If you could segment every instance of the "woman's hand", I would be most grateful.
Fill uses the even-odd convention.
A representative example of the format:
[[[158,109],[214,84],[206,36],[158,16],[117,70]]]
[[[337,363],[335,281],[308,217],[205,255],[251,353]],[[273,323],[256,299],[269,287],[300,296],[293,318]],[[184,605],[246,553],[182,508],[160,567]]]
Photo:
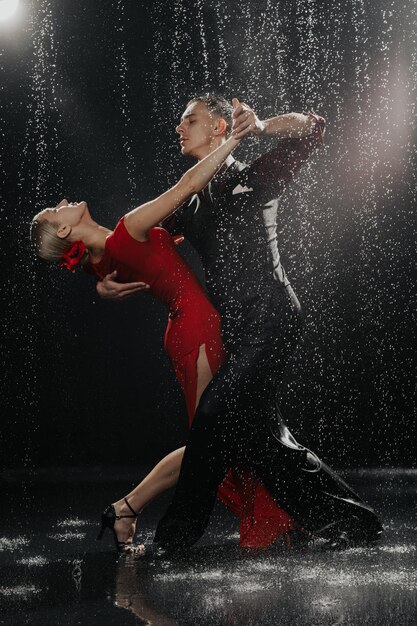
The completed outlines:
[[[263,133],[265,129],[265,124],[258,118],[256,114],[249,106],[244,103],[240,103],[237,98],[233,98],[232,103],[233,101],[234,110],[232,116],[233,119],[232,134],[236,139],[240,139],[249,134],[259,135]]]
[[[104,279],[96,284],[96,290],[98,294],[102,299],[115,300],[124,300],[129,297],[149,289],[149,285],[142,282],[120,283],[116,282],[117,274],[117,270],[116,270],[110,274],[106,275]]]

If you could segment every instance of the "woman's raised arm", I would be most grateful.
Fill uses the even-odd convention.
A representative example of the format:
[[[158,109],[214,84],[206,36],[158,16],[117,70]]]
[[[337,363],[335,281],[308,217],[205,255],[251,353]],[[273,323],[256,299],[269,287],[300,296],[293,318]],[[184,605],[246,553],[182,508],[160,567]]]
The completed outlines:
[[[199,192],[206,186],[222,164],[240,142],[232,135],[225,142],[187,171],[182,177],[177,184],[155,199],[136,208],[125,216],[125,224],[130,234],[137,239],[146,239],[146,233],[152,227],[158,224],[194,194]]]

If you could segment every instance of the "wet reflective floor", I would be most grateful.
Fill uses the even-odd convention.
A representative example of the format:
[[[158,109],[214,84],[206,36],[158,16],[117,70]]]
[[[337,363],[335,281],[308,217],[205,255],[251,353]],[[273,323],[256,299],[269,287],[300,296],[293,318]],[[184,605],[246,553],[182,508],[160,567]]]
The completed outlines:
[[[90,625],[101,624],[122,626],[134,624],[175,625],[337,625],[417,625],[417,529],[416,508],[417,470],[381,470],[349,472],[344,475],[364,498],[380,512],[385,530],[383,540],[376,546],[331,553],[322,551],[320,542],[298,549],[277,545],[262,553],[242,553],[238,547],[238,530],[235,518],[219,504],[216,508],[206,535],[182,561],[117,557],[108,533],[101,543],[96,541],[99,513],[108,503],[124,494],[145,472],[138,469],[104,471],[80,468],[27,474],[12,472],[2,474],[3,497],[0,524],[0,624],[67,625]],[[168,502],[166,498],[146,509],[140,518],[141,540],[150,541],[157,521]]]

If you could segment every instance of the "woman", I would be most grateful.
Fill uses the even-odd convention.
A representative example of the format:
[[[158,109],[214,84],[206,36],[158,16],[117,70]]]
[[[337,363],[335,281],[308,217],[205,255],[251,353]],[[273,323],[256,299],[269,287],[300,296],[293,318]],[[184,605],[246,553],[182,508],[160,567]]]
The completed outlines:
[[[150,285],[150,292],[169,307],[170,313],[165,339],[165,347],[185,395],[190,422],[203,391],[226,357],[221,338],[220,316],[211,304],[191,270],[175,249],[175,243],[169,234],[157,225],[190,197],[204,188],[227,157],[240,142],[232,134],[227,141],[185,173],[178,183],[159,197],[135,209],[120,219],[113,232],[97,224],[91,217],[86,202],[70,203],[64,200],[55,207],[46,209],[35,216],[32,222],[31,237],[38,255],[74,271],[78,263],[100,280],[116,269],[120,280],[127,282],[141,280]],[[274,503],[265,490],[246,470],[227,475],[219,491],[219,498],[241,517],[241,545],[248,547],[262,547],[271,543],[277,536],[293,527],[291,518]],[[137,515],[150,501],[177,483],[184,447],[166,456],[152,471],[135,490],[119,501],[109,506],[103,514],[100,539],[106,527],[112,530],[116,547],[120,552],[131,552],[137,549],[132,543]]]

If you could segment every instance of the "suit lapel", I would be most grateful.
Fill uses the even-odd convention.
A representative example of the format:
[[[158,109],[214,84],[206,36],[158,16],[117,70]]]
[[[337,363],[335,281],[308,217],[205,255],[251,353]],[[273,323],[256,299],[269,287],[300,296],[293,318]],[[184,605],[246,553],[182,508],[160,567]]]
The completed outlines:
[[[215,207],[218,203],[220,198],[226,198],[237,183],[238,174],[246,167],[237,161],[234,161],[227,169],[226,171],[221,174],[216,181],[216,177],[211,181],[209,189],[213,207]]]

